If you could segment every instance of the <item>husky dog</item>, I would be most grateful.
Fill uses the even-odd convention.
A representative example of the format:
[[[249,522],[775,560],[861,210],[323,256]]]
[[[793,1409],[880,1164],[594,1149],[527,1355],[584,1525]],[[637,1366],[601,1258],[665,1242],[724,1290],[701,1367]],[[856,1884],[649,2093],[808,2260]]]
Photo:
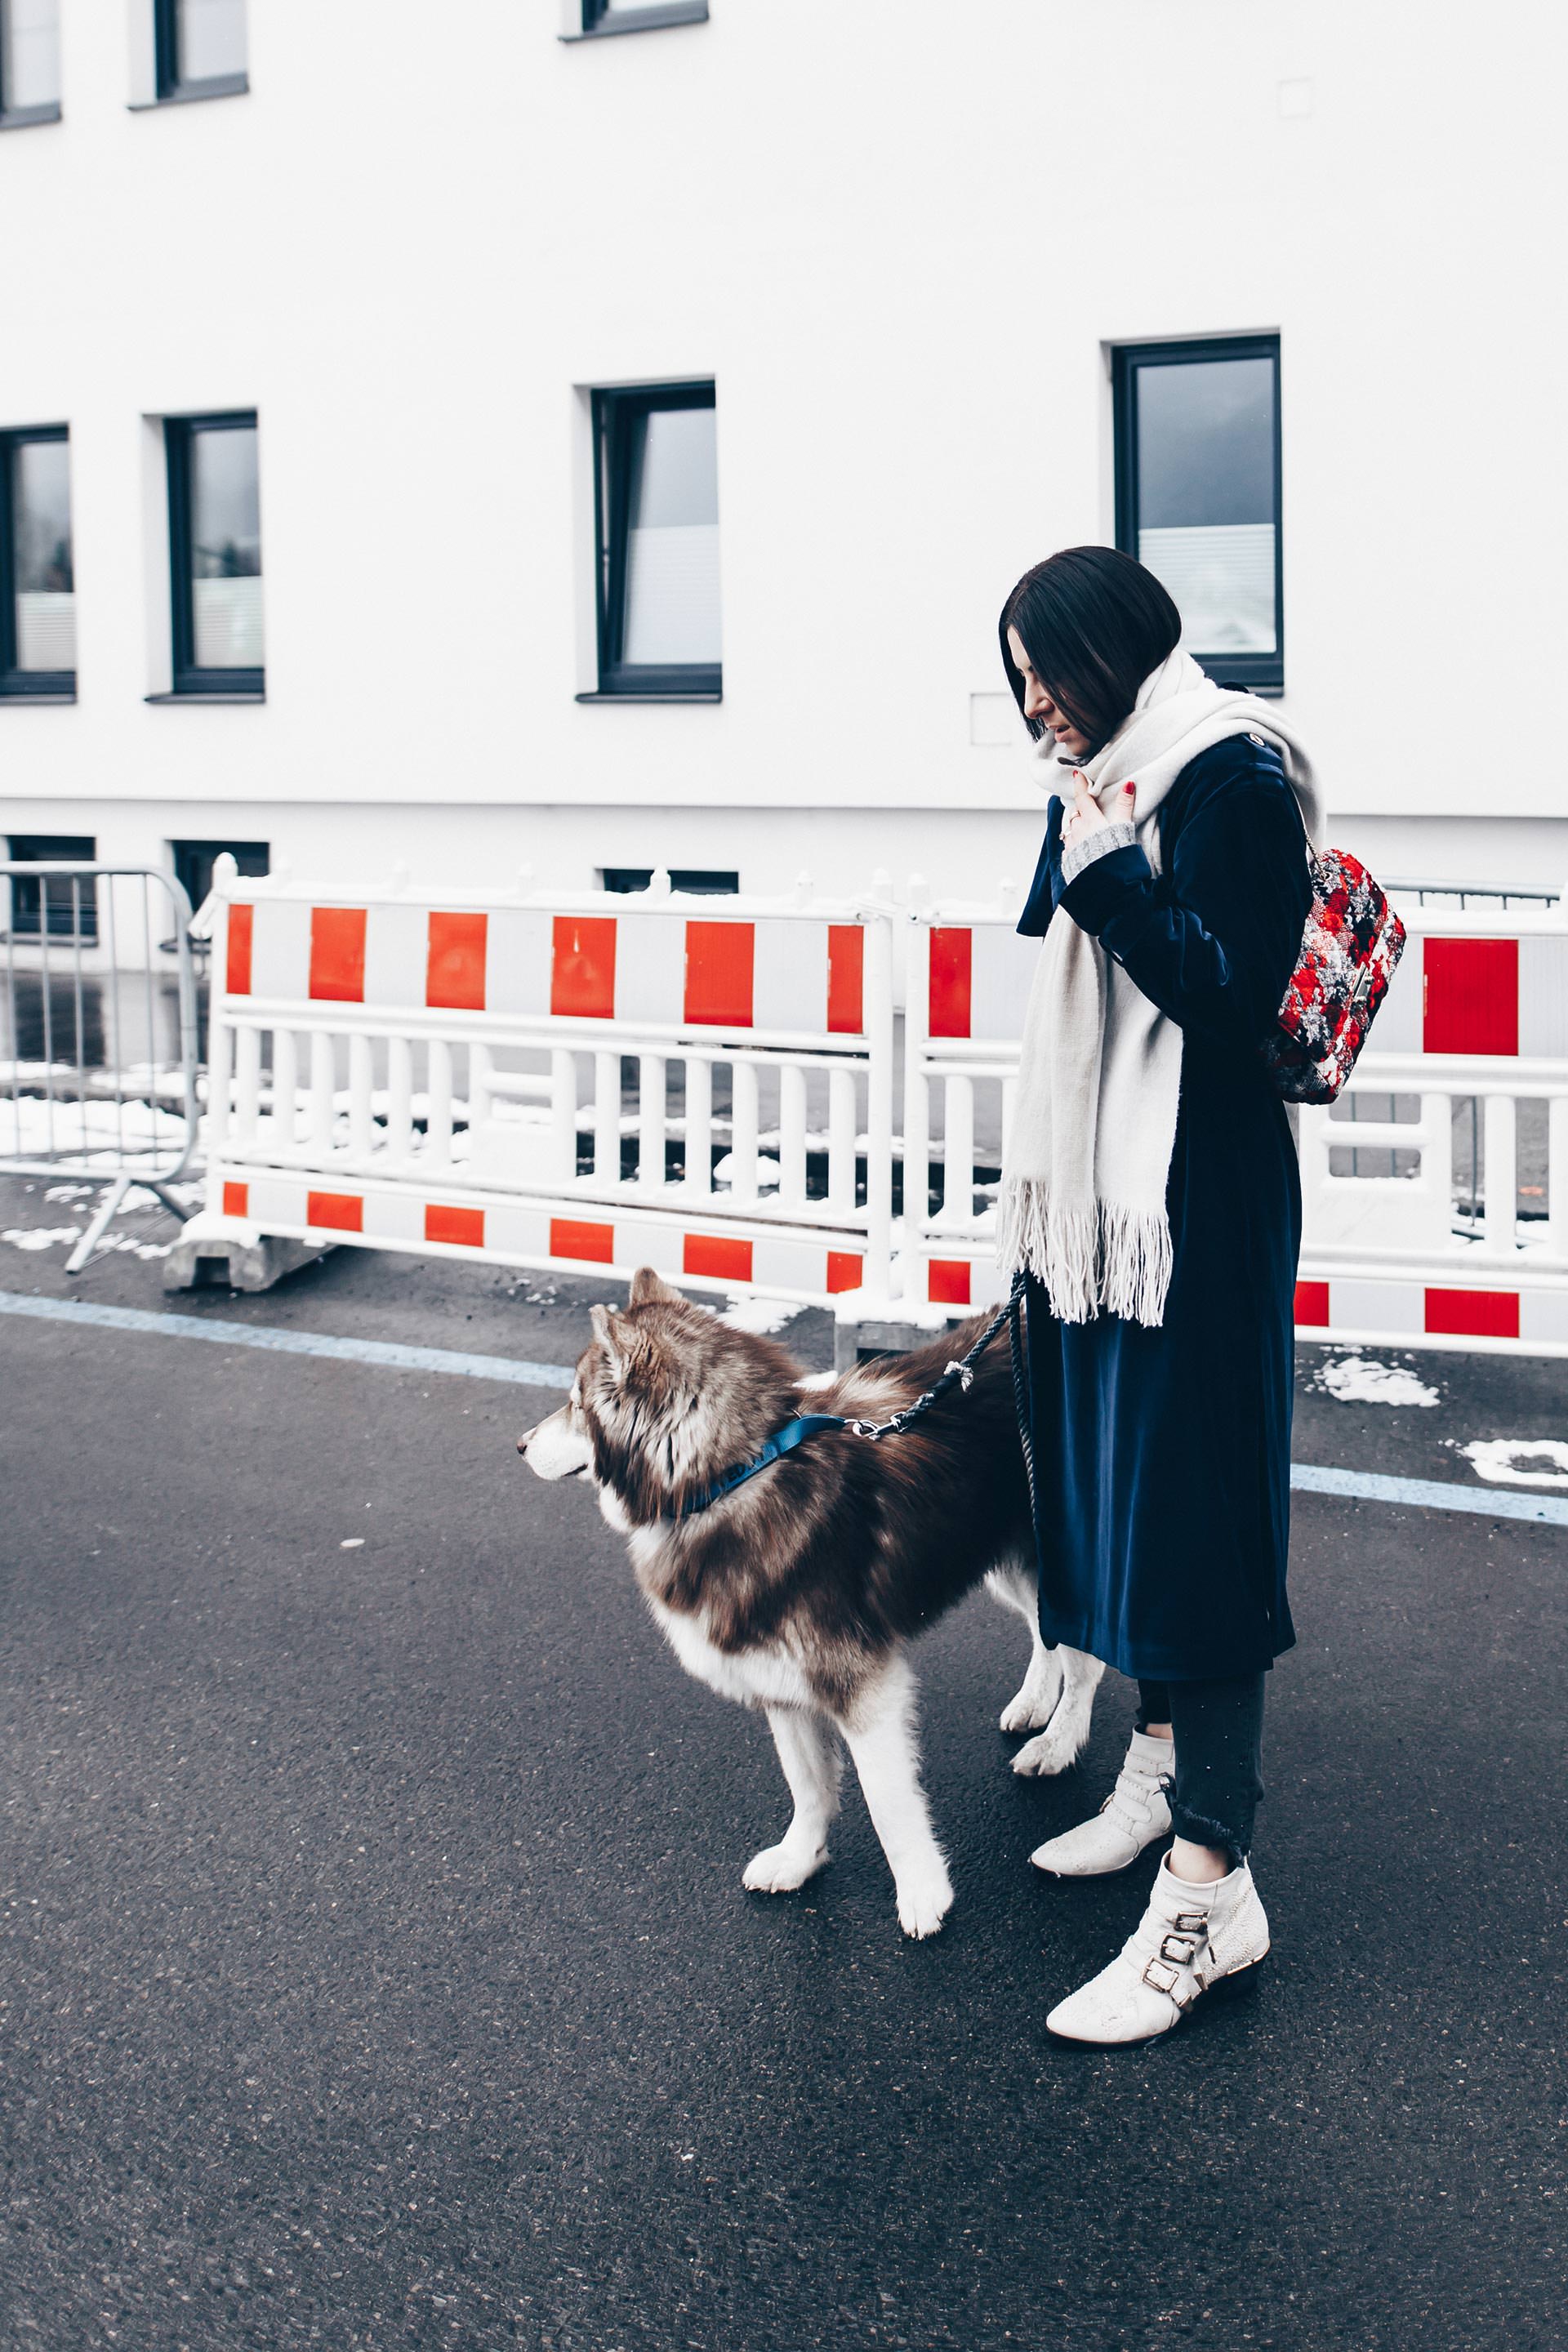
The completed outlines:
[[[588,1477],[607,1523],[626,1536],[637,1580],[656,1621],[686,1669],[721,1694],[766,1713],[795,1808],[784,1839],[752,1857],[742,1883],[758,1893],[796,1890],[825,1864],[846,1746],[894,1878],[900,1925],[913,1938],[938,1931],[953,1895],[920,1780],[910,1640],[982,1580],[1030,1624],[1034,1649],[1023,1685],[1000,1719],[1006,1732],[1047,1727],[1013,1759],[1016,1770],[1052,1774],[1070,1764],[1085,1741],[1101,1664],[1079,1652],[1045,1647],[1036,1625],[1032,1537],[1006,1344],[1000,1340],[978,1360],[966,1393],[956,1386],[907,1432],[875,1443],[845,1430],[819,1433],[720,1498],[682,1513],[804,1411],[880,1420],[913,1402],[972,1341],[979,1324],[803,1390],[800,1370],[772,1342],[725,1325],[643,1268],[633,1278],[627,1309],[592,1308],[595,1338],[579,1360],[568,1403],[517,1441],[531,1467],[543,1478]]]

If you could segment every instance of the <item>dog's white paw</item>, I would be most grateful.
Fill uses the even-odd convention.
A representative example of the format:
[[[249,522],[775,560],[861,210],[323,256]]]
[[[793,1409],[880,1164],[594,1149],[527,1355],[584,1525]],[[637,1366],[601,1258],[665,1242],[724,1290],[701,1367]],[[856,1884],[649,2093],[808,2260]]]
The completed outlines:
[[[799,1889],[828,1859],[826,1847],[813,1853],[791,1848],[785,1842],[754,1854],[744,1870],[742,1883],[746,1890],[777,1894]]]
[[[1027,1741],[1012,1759],[1012,1771],[1022,1776],[1049,1777],[1061,1773],[1073,1764],[1083,1745],[1082,1739],[1058,1730],[1053,1726]]]
[[[921,1940],[939,1932],[953,1900],[953,1891],[945,1869],[939,1876],[897,1888],[898,1911],[900,1925],[907,1937]]]
[[[1026,1683],[1004,1710],[999,1719],[999,1729],[1006,1735],[1037,1729],[1047,1721],[1055,1703],[1055,1696],[1043,1700],[1036,1698]]]

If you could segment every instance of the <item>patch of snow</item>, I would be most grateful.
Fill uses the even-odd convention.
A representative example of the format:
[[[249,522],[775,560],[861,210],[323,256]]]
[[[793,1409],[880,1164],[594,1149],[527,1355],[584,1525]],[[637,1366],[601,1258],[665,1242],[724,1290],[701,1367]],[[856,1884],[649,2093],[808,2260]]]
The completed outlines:
[[[354,1549],[363,1548],[365,1542],[364,1538],[356,1538],[344,1539],[340,1544],[340,1549]]]
[[[757,1335],[770,1335],[781,1331],[803,1311],[795,1302],[758,1296],[739,1298],[720,1313],[719,1319],[731,1328]]]
[[[781,1171],[778,1160],[760,1153],[755,1163],[758,1190],[778,1186]],[[712,1169],[714,1182],[732,1186],[737,1164],[733,1151],[723,1154]]]
[[[1479,1477],[1490,1483],[1568,1487],[1568,1444],[1561,1440],[1518,1440],[1496,1439],[1462,1444],[1457,1450],[1470,1461]],[[1537,1468],[1521,1466],[1534,1460],[1543,1465]]]
[[[167,1213],[164,1203],[154,1192],[143,1185],[133,1183],[127,1192],[117,1213],[123,1215],[156,1211]],[[76,1204],[100,1197],[100,1186],[84,1182],[54,1185],[45,1191],[44,1200],[65,1204]],[[193,1206],[200,1200],[202,1189],[199,1184],[184,1183],[170,1188],[174,1197],[187,1206]]]
[[[1440,1391],[1422,1381],[1414,1369],[1352,1353],[1322,1364],[1315,1384],[1341,1402],[1370,1402],[1392,1406],[1434,1407],[1440,1402]]]
[[[36,1252],[57,1246],[69,1246],[80,1238],[83,1227],[73,1225],[58,1228],[6,1229],[0,1232],[0,1241],[24,1251]],[[174,1242],[156,1244],[138,1241],[134,1235],[110,1233],[100,1240],[94,1256],[114,1254],[131,1254],[144,1261],[160,1259],[168,1255]]]
[[[31,1159],[124,1150],[139,1151],[165,1150],[173,1161],[184,1137],[184,1120],[142,1099],[123,1102],[48,1100],[43,1097],[25,1096],[0,1101],[0,1156]]]

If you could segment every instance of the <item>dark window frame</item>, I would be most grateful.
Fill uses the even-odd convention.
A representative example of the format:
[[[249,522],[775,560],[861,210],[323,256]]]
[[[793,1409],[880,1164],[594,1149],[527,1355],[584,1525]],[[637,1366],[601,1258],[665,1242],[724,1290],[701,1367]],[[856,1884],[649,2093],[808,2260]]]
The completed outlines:
[[[197,432],[257,428],[259,415],[254,410],[165,418],[164,432],[168,495],[171,605],[171,695],[166,698],[182,700],[220,698],[265,698],[265,667],[200,668],[194,662],[194,605],[191,560],[189,460],[191,440]]]
[[[657,409],[716,408],[716,383],[709,382],[595,390],[591,398],[595,500],[595,568],[597,691],[577,700],[660,700],[718,702],[722,696],[722,664],[630,665],[621,658],[624,643],[631,422]]]
[[[4,44],[0,42],[0,131],[62,121],[62,105],[60,97],[36,105],[14,108],[9,103],[3,75]],[[8,0],[0,0],[0,17],[5,13]]]
[[[248,93],[248,70],[187,80],[182,78],[180,68],[180,0],[153,0],[153,20],[156,102],[161,105]]]
[[[11,457],[16,446],[36,443],[69,442],[69,425],[10,428],[0,433],[0,698],[53,701],[76,699],[77,670],[52,672],[23,670],[16,666],[15,542]],[[73,517],[72,556],[74,580],[74,520]]]
[[[740,896],[740,877],[738,869],[668,869],[671,891],[689,895],[724,897]],[[655,869],[636,867],[605,867],[599,869],[600,887],[611,895],[639,895],[650,887]]]
[[[100,938],[95,879],[12,876],[10,939],[18,942],[27,940],[60,939],[91,945]],[[16,835],[5,836],[6,857],[14,864],[56,862],[89,866],[99,861],[96,836]]]
[[[559,36],[562,40],[571,43],[705,22],[709,19],[708,0],[661,0],[659,5],[637,7],[616,5],[616,0],[581,0],[581,30]]]
[[[1273,695],[1283,692],[1285,651],[1283,579],[1282,419],[1279,338],[1278,334],[1204,338],[1116,346],[1112,355],[1116,547],[1136,557],[1138,549],[1137,375],[1142,367],[1266,358],[1272,362],[1274,400],[1273,496],[1275,539],[1275,650],[1270,653],[1194,654],[1205,672],[1219,681]]]
[[[210,894],[212,869],[217,856],[226,853],[234,856],[240,877],[266,877],[270,869],[270,843],[265,842],[213,839],[172,838],[169,845],[173,872],[185,890],[194,912]]]

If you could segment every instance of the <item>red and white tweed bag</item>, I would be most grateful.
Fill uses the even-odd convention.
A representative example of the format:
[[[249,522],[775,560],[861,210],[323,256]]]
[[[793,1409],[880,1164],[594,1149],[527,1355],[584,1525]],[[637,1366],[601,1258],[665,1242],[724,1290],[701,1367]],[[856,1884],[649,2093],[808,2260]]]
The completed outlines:
[[[1323,1105],[1335,1099],[1351,1074],[1405,947],[1406,930],[1384,893],[1357,858],[1331,848],[1320,854],[1308,851],[1313,894],[1297,963],[1277,1015],[1277,1028],[1260,1049],[1277,1091],[1287,1100]]]

